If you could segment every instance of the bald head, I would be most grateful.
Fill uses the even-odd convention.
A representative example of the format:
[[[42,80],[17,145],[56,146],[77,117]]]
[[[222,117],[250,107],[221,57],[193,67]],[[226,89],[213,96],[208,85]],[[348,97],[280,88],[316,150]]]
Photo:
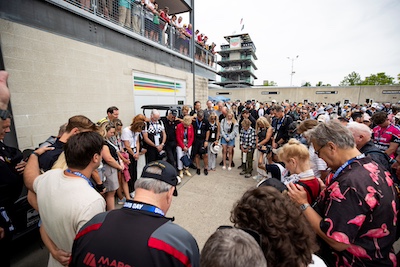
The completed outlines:
[[[371,129],[366,125],[362,123],[355,122],[351,122],[347,124],[347,127],[353,135],[356,145],[357,149],[361,149],[365,144],[371,140]]]

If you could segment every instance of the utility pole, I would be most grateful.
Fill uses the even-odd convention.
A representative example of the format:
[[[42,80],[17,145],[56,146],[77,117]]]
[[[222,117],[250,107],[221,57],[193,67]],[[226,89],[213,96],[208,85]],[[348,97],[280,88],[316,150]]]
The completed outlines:
[[[291,77],[290,86],[292,86],[293,75],[295,74],[294,67],[294,62],[297,58],[298,60],[299,55],[298,55],[294,58],[287,57],[287,59],[291,60],[292,61],[291,70],[291,75],[290,73]]]

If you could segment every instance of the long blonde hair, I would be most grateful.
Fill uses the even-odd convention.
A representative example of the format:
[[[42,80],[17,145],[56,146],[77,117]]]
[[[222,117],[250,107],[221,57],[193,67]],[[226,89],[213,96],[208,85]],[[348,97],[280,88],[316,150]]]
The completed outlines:
[[[256,132],[257,132],[261,129],[259,128],[263,128],[267,129],[270,128],[271,125],[270,124],[267,119],[268,118],[263,117],[263,116],[258,119],[257,118],[256,125]]]
[[[232,115],[232,122],[233,124],[237,124],[237,122],[235,118],[234,113],[230,110],[228,110],[225,118],[227,120],[228,115]]]

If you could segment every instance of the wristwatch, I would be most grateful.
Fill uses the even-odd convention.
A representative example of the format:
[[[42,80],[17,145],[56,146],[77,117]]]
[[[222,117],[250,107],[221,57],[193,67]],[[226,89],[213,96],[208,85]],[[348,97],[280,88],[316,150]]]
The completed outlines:
[[[309,206],[310,208],[310,204],[307,203],[305,204],[300,205],[301,212],[302,211],[303,211],[307,209]]]

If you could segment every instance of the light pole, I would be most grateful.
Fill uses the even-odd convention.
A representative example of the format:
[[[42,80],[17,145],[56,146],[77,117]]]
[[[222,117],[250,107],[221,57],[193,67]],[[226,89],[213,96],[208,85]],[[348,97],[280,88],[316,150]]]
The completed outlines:
[[[291,60],[292,61],[291,70],[291,75],[290,73],[291,77],[290,86],[292,86],[293,74],[294,76],[295,72],[293,69],[294,67],[294,62],[297,58],[298,60],[299,55],[298,55],[294,58],[287,57],[287,59]]]

